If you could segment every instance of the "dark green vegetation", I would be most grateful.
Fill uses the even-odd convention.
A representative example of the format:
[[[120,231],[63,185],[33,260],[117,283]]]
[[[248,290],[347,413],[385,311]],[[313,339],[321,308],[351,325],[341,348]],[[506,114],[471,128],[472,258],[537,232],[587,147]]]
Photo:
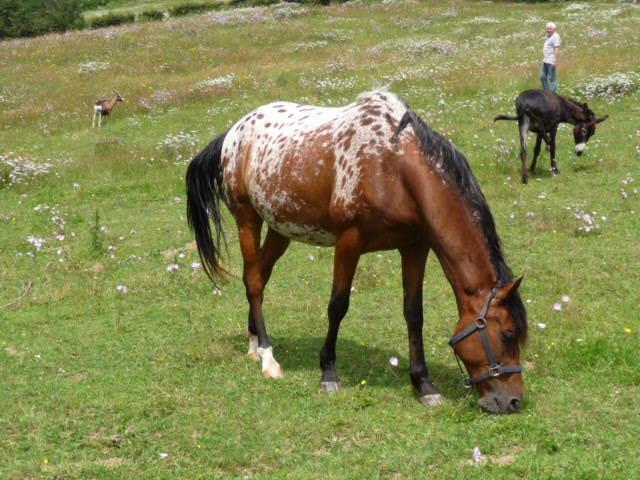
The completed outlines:
[[[638,458],[640,357],[638,353],[640,190],[637,32],[640,12],[629,4],[595,4],[394,3],[313,8],[290,5],[235,11],[0,43],[0,479],[216,478],[639,478]],[[530,316],[531,336],[523,357],[527,392],[523,414],[496,417],[481,413],[471,399],[464,400],[455,363],[447,343],[457,319],[454,298],[434,256],[425,282],[426,352],[432,375],[448,401],[443,408],[429,412],[415,400],[410,386],[398,254],[389,251],[363,257],[350,307],[337,344],[343,391],[333,398],[318,394],[318,353],[325,333],[332,251],[295,243],[277,265],[265,298],[265,313],[276,356],[286,373],[282,382],[264,382],[258,365],[244,358],[246,309],[234,223],[227,221],[231,278],[216,292],[191,263],[198,260],[185,222],[184,175],[189,158],[251,108],[278,99],[326,105],[348,104],[361,92],[389,82],[435,129],[446,134],[466,154],[492,208],[511,268],[526,278],[521,288]],[[564,40],[559,89],[587,101],[598,114],[609,113],[582,158],[575,157],[569,128],[558,133],[559,177],[548,175],[546,151],[526,188],[519,182],[515,123],[490,124],[495,113],[513,113],[513,100],[521,89],[536,87],[545,22],[554,19]],[[103,129],[90,129],[93,102],[116,89],[125,97]],[[476,445],[490,461],[482,466],[468,465]],[[388,364],[391,356],[399,357],[398,369]]]
[[[0,0],[0,40],[7,37],[17,37],[34,36],[49,32],[59,32],[83,27],[84,23],[81,14],[84,6],[80,0]]]

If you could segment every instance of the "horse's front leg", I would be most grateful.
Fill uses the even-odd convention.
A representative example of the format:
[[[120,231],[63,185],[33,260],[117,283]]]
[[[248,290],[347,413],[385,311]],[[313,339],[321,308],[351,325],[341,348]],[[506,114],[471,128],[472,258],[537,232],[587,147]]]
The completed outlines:
[[[408,332],[410,359],[410,374],[411,380],[417,391],[421,403],[426,406],[433,407],[443,403],[443,398],[430,379],[424,356],[423,338],[422,334],[423,326],[423,282],[427,256],[430,249],[421,245],[415,245],[408,248],[401,249],[404,302],[404,314],[407,325]]]
[[[249,355],[253,356],[253,349],[262,363],[262,373],[265,378],[282,378],[283,374],[281,367],[273,356],[273,351],[268,338],[264,319],[262,313],[263,292],[266,283],[261,260],[260,239],[262,221],[252,207],[247,207],[236,212],[236,220],[238,228],[240,246],[244,262],[243,278],[246,290],[246,294],[249,305]]]
[[[337,240],[334,255],[334,268],[332,292],[328,308],[329,327],[325,341],[320,353],[320,366],[322,370],[321,386],[325,392],[334,393],[339,390],[339,379],[336,369],[336,344],[340,323],[348,311],[352,282],[361,252],[361,239],[358,230],[354,228],[342,233]]]

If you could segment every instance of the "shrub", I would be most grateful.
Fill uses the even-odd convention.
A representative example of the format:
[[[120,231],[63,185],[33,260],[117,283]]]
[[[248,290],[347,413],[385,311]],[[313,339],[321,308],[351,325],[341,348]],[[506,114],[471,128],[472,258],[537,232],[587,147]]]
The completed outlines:
[[[55,31],[59,32],[82,27],[84,24],[82,16],[82,5],[80,0],[0,0],[0,38],[12,37],[33,36]]]
[[[119,25],[127,23],[132,23],[136,20],[134,14],[124,14],[111,12],[107,14],[96,18],[90,21],[91,28],[100,28]]]
[[[249,7],[266,6],[278,3],[280,3],[280,0],[232,0],[230,3],[231,6],[236,7]],[[301,3],[300,1],[296,3]]]
[[[157,10],[146,10],[141,13],[141,18],[146,21],[155,21],[162,20],[164,17],[164,12]]]
[[[218,10],[224,8],[224,3],[184,3],[171,8],[169,12],[171,16],[183,16],[213,10]]]

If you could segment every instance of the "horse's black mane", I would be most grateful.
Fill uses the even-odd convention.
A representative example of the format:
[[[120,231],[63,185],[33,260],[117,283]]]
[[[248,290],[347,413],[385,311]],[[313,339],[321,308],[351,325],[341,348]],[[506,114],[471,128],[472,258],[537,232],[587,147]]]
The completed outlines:
[[[492,263],[498,275],[498,281],[497,286],[502,286],[513,280],[513,275],[506,263],[501,248],[501,241],[497,233],[495,223],[489,207],[467,160],[448,140],[432,129],[412,110],[407,109],[394,134],[395,139],[410,122],[426,157],[456,188],[460,195],[468,201],[473,211],[484,234],[487,246],[489,250]],[[516,325],[516,335],[519,341],[523,342],[526,338],[527,332],[527,317],[523,302],[517,291],[506,300],[506,305],[510,312]]]

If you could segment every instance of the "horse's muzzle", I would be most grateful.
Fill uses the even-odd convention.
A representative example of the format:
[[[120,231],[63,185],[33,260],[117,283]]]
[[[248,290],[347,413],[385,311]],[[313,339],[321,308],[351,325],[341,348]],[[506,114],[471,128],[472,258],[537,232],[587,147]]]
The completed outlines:
[[[521,397],[515,396],[502,396],[489,393],[478,399],[478,405],[484,410],[490,413],[499,414],[520,412],[521,406]]]
[[[586,143],[580,143],[575,145],[575,152],[577,156],[581,156],[584,151],[586,147]]]

